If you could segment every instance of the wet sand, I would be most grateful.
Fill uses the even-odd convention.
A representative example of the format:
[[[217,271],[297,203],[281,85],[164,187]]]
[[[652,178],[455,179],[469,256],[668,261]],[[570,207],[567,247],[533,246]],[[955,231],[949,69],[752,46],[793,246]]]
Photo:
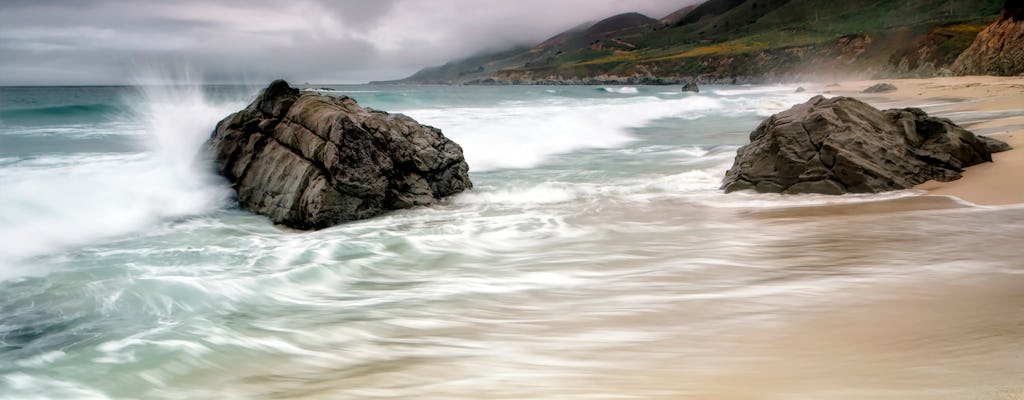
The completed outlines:
[[[379,347],[400,355],[390,362],[355,368],[307,367],[286,379],[270,375],[245,380],[251,398],[286,392],[302,398],[528,399],[759,400],[821,399],[834,400],[1019,400],[1024,399],[1024,312],[1024,277],[1016,261],[1024,226],[1016,209],[970,207],[943,196],[907,196],[889,200],[788,207],[701,207],[673,198],[624,208],[609,199],[600,207],[566,221],[568,225],[592,228],[595,234],[571,243],[555,243],[534,253],[546,262],[541,271],[563,264],[558,274],[580,282],[552,289],[481,297],[454,313],[448,309],[425,309],[419,318],[442,317],[452,322],[380,339]],[[616,257],[594,257],[603,248]],[[690,206],[700,212],[678,212]]]
[[[967,76],[961,77],[918,79],[895,79],[864,81],[853,81],[808,86],[809,91],[832,96],[838,95],[855,97],[881,108],[906,107],[921,107],[933,115],[952,119],[971,131],[1002,140],[1010,144],[1015,149],[993,155],[993,163],[986,163],[968,168],[961,179],[950,182],[929,181],[914,188],[932,195],[955,197],[978,205],[991,206],[1024,203],[1024,77]],[[869,94],[861,92],[866,88],[882,82],[896,85],[897,91]]]

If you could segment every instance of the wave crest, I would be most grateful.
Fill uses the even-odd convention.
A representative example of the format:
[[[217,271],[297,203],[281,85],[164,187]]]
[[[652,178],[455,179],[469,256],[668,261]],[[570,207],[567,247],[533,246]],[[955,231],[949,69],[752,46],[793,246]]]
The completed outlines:
[[[138,94],[122,99],[120,104],[104,105],[92,109],[124,108],[133,111],[127,124],[144,131],[145,152],[130,154],[104,154],[74,153],[19,160],[7,165],[0,174],[0,245],[0,264],[9,263],[16,265],[24,259],[144,229],[164,219],[199,214],[220,206],[229,193],[201,162],[201,147],[219,119],[241,107],[240,103],[214,103],[205,94],[198,83],[175,81],[164,84],[140,86]],[[19,275],[13,268],[0,268],[7,275]],[[55,107],[45,112],[67,111],[67,107]]]

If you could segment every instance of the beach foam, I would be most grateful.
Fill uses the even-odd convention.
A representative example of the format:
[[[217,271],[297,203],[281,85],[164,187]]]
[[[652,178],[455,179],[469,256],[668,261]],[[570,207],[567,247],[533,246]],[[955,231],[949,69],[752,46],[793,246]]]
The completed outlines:
[[[415,109],[399,110],[423,123],[441,128],[444,133],[462,146],[472,171],[485,171],[507,168],[531,168],[548,161],[554,155],[586,149],[619,147],[635,139],[633,129],[643,127],[661,118],[697,119],[715,114],[734,115],[752,114],[769,115],[788,106],[787,99],[738,98],[730,99],[699,95],[666,99],[649,96],[639,96],[615,99],[543,99],[528,105],[516,104],[503,107],[483,108],[476,107],[437,109]]]
[[[637,87],[629,86],[621,86],[619,87],[603,87],[599,89],[609,93],[628,94],[634,94],[639,93],[639,89]]]
[[[201,145],[219,119],[238,108],[239,104],[214,104],[207,99],[198,85],[179,82],[169,82],[162,85],[145,86],[139,98],[129,98],[124,101],[132,109],[131,120],[123,123],[145,133],[141,137],[146,149],[145,153],[113,154],[58,154],[20,159],[0,171],[0,206],[6,210],[0,216],[0,263],[7,263],[69,246],[85,244],[104,237],[116,236],[151,226],[161,219],[198,214],[222,205],[228,193],[218,180],[210,176],[199,157]],[[8,274],[16,274],[10,269],[0,268]]]

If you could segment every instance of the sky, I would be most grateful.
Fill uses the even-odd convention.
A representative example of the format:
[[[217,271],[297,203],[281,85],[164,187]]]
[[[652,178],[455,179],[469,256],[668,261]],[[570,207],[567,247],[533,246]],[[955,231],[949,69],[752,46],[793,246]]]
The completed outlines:
[[[582,23],[634,10],[658,19],[697,0],[266,0],[0,0],[0,85],[131,84],[155,70],[198,75],[198,80],[217,83],[250,83],[279,78],[310,83],[350,83],[403,78],[424,67],[436,65],[483,52],[507,49],[516,45],[533,44]]]

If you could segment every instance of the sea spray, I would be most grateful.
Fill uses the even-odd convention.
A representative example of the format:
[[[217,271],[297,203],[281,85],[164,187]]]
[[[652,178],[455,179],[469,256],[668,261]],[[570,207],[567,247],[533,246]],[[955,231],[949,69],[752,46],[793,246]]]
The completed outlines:
[[[183,215],[202,211],[222,203],[227,194],[221,181],[212,174],[203,146],[218,121],[235,110],[244,107],[244,99],[233,99],[229,101],[214,102],[199,83],[191,80],[174,80],[162,83],[141,86],[143,101],[134,104],[136,112],[146,124],[145,143],[159,176],[170,189],[161,194],[163,210],[159,215],[166,216]]]
[[[74,127],[73,132],[64,134],[63,118],[48,119],[39,115],[33,129],[21,129],[15,133],[29,137],[36,131],[53,136],[51,148],[56,148],[60,141],[97,134],[121,136],[120,142],[138,141],[141,145],[136,152],[62,152],[21,157],[0,171],[0,220],[0,278],[45,272],[27,266],[25,259],[152,227],[163,219],[199,214],[220,206],[228,194],[227,189],[208,173],[200,158],[202,144],[218,120],[237,108],[245,101],[213,103],[198,83],[165,79],[161,82],[150,82],[133,90],[122,90],[116,100],[117,104],[68,104],[59,97],[51,100],[58,105],[37,107],[48,113],[71,111],[78,114],[91,110],[104,114],[76,117],[91,120],[102,118],[113,121],[109,124]],[[56,124],[50,129],[46,129],[46,124]],[[72,142],[67,148],[77,148]],[[125,112],[107,112],[113,109]]]

